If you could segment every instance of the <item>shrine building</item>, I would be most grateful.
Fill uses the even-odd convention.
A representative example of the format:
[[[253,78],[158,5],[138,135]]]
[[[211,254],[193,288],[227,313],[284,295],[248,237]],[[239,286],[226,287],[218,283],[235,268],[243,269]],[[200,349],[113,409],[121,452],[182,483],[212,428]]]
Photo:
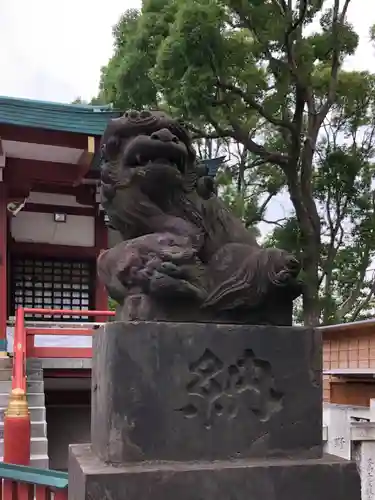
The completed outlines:
[[[107,309],[107,296],[95,273],[96,259],[102,249],[108,248],[107,230],[98,195],[99,163],[99,144],[101,135],[109,119],[121,115],[107,107],[59,104],[12,98],[0,98],[0,267],[0,348],[6,351],[6,325],[9,317],[14,316],[17,305],[34,308],[79,309]],[[41,315],[29,313],[25,319],[52,319]],[[75,319],[66,315],[54,318],[64,322]]]

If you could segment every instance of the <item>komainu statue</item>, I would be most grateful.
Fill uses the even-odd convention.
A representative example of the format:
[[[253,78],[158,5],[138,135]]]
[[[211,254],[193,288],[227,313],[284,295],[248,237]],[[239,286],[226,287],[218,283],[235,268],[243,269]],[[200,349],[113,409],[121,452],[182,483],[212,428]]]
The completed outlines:
[[[121,117],[110,121],[102,138],[102,156],[101,189],[102,205],[108,216],[111,226],[121,234],[123,241],[100,255],[98,262],[99,276],[105,285],[110,296],[119,303],[119,318],[126,320],[208,321],[237,323],[286,325],[291,323],[293,301],[302,291],[297,277],[300,269],[298,261],[283,250],[259,247],[254,237],[224,205],[216,195],[212,179],[197,165],[195,153],[188,135],[178,122],[161,112],[131,110]]]

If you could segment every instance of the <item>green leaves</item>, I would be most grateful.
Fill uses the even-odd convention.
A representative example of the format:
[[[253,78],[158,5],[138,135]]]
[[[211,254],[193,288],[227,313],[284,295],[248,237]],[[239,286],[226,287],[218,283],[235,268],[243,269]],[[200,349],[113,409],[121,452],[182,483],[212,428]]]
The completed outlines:
[[[301,257],[305,282],[303,315],[306,322],[345,320],[358,316],[371,305],[372,295],[368,272],[375,247],[374,234],[373,166],[375,131],[375,76],[367,72],[344,72],[341,67],[345,57],[354,53],[359,40],[339,1],[314,0],[290,2],[266,0],[144,0],[141,11],[127,10],[114,28],[114,55],[102,71],[99,99],[121,108],[155,106],[165,109],[188,124],[196,137],[205,138],[196,145],[205,154],[225,154],[228,161],[218,176],[220,195],[249,228],[269,219],[273,199],[289,193],[294,209],[281,220],[275,220],[266,242],[297,253]],[[375,28],[371,28],[371,39],[375,44]],[[210,143],[210,137],[220,138],[218,143]]]

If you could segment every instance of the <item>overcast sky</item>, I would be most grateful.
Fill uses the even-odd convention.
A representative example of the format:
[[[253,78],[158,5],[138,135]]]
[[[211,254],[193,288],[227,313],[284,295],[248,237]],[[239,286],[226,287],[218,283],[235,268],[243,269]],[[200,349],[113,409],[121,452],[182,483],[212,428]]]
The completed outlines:
[[[70,102],[78,96],[90,100],[97,92],[101,65],[105,65],[112,53],[112,27],[127,8],[139,7],[141,0],[65,0],[61,2],[54,0],[0,0],[0,59],[1,63],[0,86],[0,95],[12,96],[64,102]]]
[[[126,8],[140,6],[140,0],[95,0],[67,0],[60,2],[49,0],[0,0],[0,59],[1,63],[0,86],[0,95],[66,102],[70,102],[78,96],[88,100],[97,93],[100,67],[107,62],[112,52],[112,27]],[[371,24],[375,24],[375,9],[370,8],[371,0],[352,0],[348,18],[354,25],[361,38],[360,48],[350,64],[353,68],[375,70],[375,51],[369,43],[368,31]]]

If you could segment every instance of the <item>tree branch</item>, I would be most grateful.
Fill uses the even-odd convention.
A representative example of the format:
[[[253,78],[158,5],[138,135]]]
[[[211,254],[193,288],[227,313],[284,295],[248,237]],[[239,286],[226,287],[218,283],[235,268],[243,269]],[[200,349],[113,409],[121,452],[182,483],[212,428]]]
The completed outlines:
[[[337,313],[337,316],[340,321],[348,314],[355,304],[359,297],[362,289],[366,274],[366,272],[370,262],[370,247],[371,246],[367,245],[363,253],[361,264],[359,272],[359,277],[354,288],[352,292],[347,299],[342,305],[340,309]]]
[[[285,41],[284,43],[287,56],[288,63],[292,72],[293,76],[295,77],[296,81],[300,83],[300,79],[297,70],[297,65],[294,57],[293,48],[293,43],[292,36],[297,29],[301,28],[306,15],[308,2],[307,0],[300,0],[299,15],[295,22],[293,22],[293,13],[291,9],[287,9],[284,13],[285,17],[289,17],[289,25],[285,33]]]
[[[210,132],[204,131],[204,130],[197,127],[190,123],[186,123],[185,125],[188,130],[193,133],[192,140],[201,139],[217,139],[229,137],[231,136],[231,131],[227,130],[221,130],[220,134],[216,131],[217,132]]]
[[[351,316],[351,321],[356,321],[358,316],[362,310],[368,306],[375,292],[375,273],[373,273],[372,278],[371,280],[373,284],[370,288],[368,293],[364,300],[358,304]]]
[[[232,128],[230,129],[223,129],[215,118],[207,111],[205,117],[208,123],[211,123],[220,136],[225,137],[223,136],[231,137],[238,142],[242,143],[244,147],[246,147],[248,151],[260,157],[268,162],[273,163],[280,166],[288,164],[288,158],[284,155],[277,152],[267,151],[265,147],[258,144],[251,138],[249,132],[242,129],[240,125],[230,118],[228,120]]]
[[[270,221],[266,219],[262,218],[260,222],[265,222],[263,223],[275,225],[281,228],[283,228],[284,227],[282,223],[283,222],[284,222],[288,219],[286,218],[282,218],[275,221]]]
[[[270,192],[264,201],[261,205],[258,210],[258,212],[261,218],[262,218],[262,215],[265,211],[267,207],[267,206],[271,200],[274,196],[274,194]]]
[[[327,282],[331,280],[329,275],[332,270],[332,265],[339,249],[342,243],[345,233],[342,227],[342,222],[346,215],[346,211],[349,201],[347,197],[344,202],[342,208],[339,201],[336,196],[336,205],[335,209],[336,215],[336,219],[335,224],[332,219],[330,207],[331,201],[331,191],[329,189],[326,204],[326,210],[327,218],[330,230],[330,242],[328,248],[327,258],[325,262],[323,267],[324,271],[323,276],[326,274]],[[337,243],[335,246],[335,241],[340,230],[340,235]]]
[[[339,27],[345,20],[350,0],[345,0],[342,12],[339,15],[340,0],[335,0],[333,9],[332,32],[332,56],[331,71],[327,98],[317,115],[317,125],[320,129],[321,122],[322,123],[335,100],[337,84],[338,74],[340,66],[340,51],[341,45],[339,39],[340,32]]]
[[[291,132],[295,132],[294,126],[289,120],[276,118],[266,111],[264,107],[260,104],[251,96],[235,85],[230,83],[226,83],[222,81],[217,76],[217,83],[218,87],[225,91],[229,91],[243,99],[245,103],[246,103],[254,109],[264,118],[269,122],[278,127],[286,128],[290,130]]]

